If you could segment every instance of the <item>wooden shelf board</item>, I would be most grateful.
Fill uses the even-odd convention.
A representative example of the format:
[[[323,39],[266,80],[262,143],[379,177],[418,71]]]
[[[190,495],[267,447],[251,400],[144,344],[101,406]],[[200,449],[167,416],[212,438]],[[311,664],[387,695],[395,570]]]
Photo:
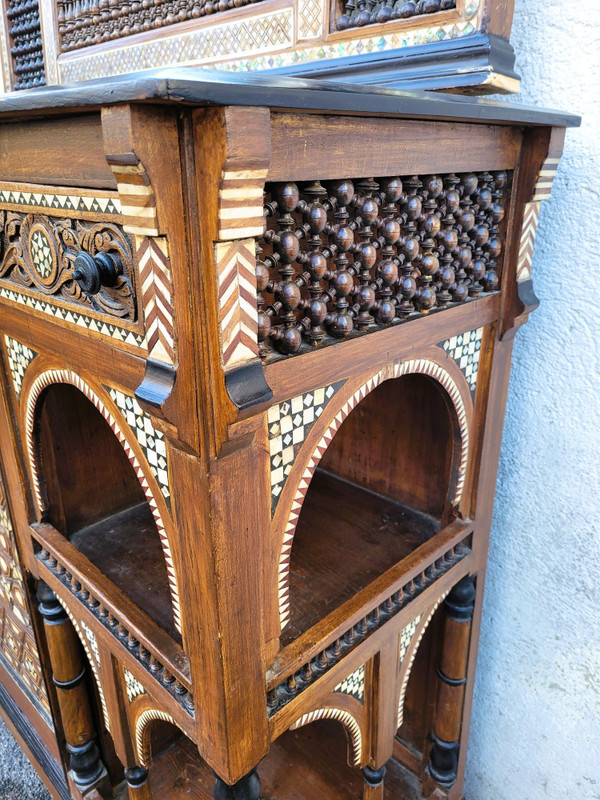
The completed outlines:
[[[313,478],[301,511],[291,554],[290,579],[291,621],[281,637],[281,643],[284,647],[408,555],[440,531],[441,521],[319,469]]]
[[[149,505],[145,502],[134,506],[82,529],[71,535],[70,542],[104,574],[176,641],[181,643],[181,637],[174,624],[168,577],[163,551]]]

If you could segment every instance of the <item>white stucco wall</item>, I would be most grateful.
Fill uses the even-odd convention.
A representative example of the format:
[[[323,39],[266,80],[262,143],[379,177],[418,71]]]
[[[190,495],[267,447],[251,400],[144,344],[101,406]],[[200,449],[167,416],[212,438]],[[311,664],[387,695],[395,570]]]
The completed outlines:
[[[599,800],[600,792],[600,182],[600,0],[517,0],[512,42],[517,54],[517,71],[522,77],[522,92],[514,101],[568,110],[584,116],[582,128],[568,132],[564,154],[550,201],[543,203],[532,276],[542,304],[516,338],[494,516],[465,793],[466,800]]]

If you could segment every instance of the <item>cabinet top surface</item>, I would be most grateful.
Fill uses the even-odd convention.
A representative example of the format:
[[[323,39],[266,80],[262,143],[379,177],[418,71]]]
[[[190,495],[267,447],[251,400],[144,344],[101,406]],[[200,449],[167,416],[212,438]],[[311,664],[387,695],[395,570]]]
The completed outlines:
[[[229,105],[260,106],[282,109],[370,114],[422,119],[459,120],[487,123],[572,127],[580,124],[580,117],[564,112],[445,94],[355,86],[351,84],[247,74],[243,75],[193,68],[151,70],[128,75],[61,86],[46,87],[0,95],[0,117],[6,119],[81,111],[119,103],[146,102],[199,106]]]

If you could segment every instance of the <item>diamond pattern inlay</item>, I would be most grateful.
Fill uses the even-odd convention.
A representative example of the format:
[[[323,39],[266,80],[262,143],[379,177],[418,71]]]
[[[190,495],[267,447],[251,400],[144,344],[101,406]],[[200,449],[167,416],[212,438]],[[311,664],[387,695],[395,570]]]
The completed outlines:
[[[170,509],[170,494],[165,437],[163,433],[155,429],[149,416],[143,411],[134,397],[112,388],[107,387],[111,397],[122,413],[133,432],[145,455],[151,470],[159,485],[161,491]]]
[[[335,687],[334,692],[344,693],[353,696],[362,703],[364,699],[365,668],[363,664],[350,675]]]
[[[472,394],[475,392],[477,380],[481,346],[481,342],[484,328],[481,327],[475,330],[468,331],[462,334],[452,337],[441,344],[443,348],[455,361],[465,376]]]
[[[297,454],[312,427],[321,415],[326,406],[345,381],[340,381],[300,395],[271,407],[268,412],[268,433],[269,437],[272,509],[273,514],[286,481],[290,473]]]
[[[42,230],[38,228],[32,234],[30,240],[30,251],[33,262],[38,273],[44,278],[48,278],[51,273],[53,264],[52,255],[52,250],[49,239]]]
[[[411,642],[417,630],[419,624],[423,616],[419,614],[416,618],[402,629],[400,641],[400,663],[402,665]]]
[[[124,669],[124,673],[127,696],[130,703],[138,696],[146,693],[146,692],[142,684],[126,669]]]
[[[9,366],[17,397],[20,395],[23,380],[26,370],[31,362],[36,357],[37,353],[18,341],[8,336],[5,336]]]

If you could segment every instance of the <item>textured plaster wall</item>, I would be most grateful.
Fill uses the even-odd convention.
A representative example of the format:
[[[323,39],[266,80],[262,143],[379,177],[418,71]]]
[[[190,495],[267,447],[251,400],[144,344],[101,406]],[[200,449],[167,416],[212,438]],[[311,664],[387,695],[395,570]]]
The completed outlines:
[[[522,77],[522,92],[514,101],[575,111],[584,117],[582,128],[568,131],[564,155],[550,200],[543,204],[535,251],[533,278],[541,306],[516,338],[497,490],[465,791],[466,800],[599,800],[600,792],[600,176],[600,0],[517,0],[512,42],[517,54],[517,71]]]

